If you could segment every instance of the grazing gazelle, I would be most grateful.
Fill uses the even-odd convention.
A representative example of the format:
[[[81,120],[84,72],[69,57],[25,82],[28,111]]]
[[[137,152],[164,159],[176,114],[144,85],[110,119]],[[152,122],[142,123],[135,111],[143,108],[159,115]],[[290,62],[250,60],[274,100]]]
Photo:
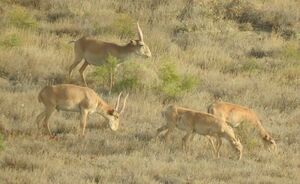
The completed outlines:
[[[213,143],[212,145],[215,153],[219,159],[219,154],[220,148],[222,144],[222,137],[229,141],[234,148],[238,151],[240,160],[242,157],[242,153],[243,147],[240,142],[235,136],[233,129],[228,125],[227,125],[225,121],[210,114],[181,107],[176,106],[174,105],[170,105],[162,112],[162,116],[166,119],[167,123],[166,125],[161,127],[157,131],[156,137],[163,131],[168,130],[165,134],[165,139],[168,139],[170,133],[176,127],[187,132],[187,134],[183,137],[182,141],[182,145],[183,149],[186,149],[187,143],[192,137],[194,133],[197,133],[205,136],[212,137],[216,138],[217,142],[216,148]]]
[[[276,150],[277,148],[275,141],[271,136],[264,128],[261,123],[261,122],[255,112],[246,107],[221,101],[219,101],[212,104],[208,107],[208,113],[212,114],[222,119],[232,126],[233,127],[237,127],[242,123],[248,123],[255,127],[259,132],[260,135],[264,142],[271,146],[272,150]]]
[[[60,111],[58,110],[67,111],[80,112],[81,119],[82,135],[84,136],[85,129],[87,121],[87,116],[94,112],[101,114],[104,118],[108,120],[111,130],[116,131],[119,126],[119,116],[123,113],[128,95],[124,99],[122,110],[118,111],[121,94],[120,92],[119,96],[114,109],[110,106],[103,100],[98,96],[96,92],[91,89],[87,87],[83,87],[70,84],[61,84],[57,85],[48,86],[44,87],[40,92],[38,96],[38,100],[44,104],[45,110],[38,115],[36,119],[36,122],[39,127],[41,121],[43,121],[43,125],[47,126],[50,136],[52,136],[48,121],[51,115],[55,110]]]
[[[124,61],[126,57],[132,54],[135,54],[147,57],[151,57],[151,52],[148,46],[144,43],[142,30],[137,22],[137,24],[139,39],[135,40],[132,40],[128,43],[124,45],[120,45],[113,43],[106,42],[85,37],[80,38],[76,41],[70,41],[75,42],[74,49],[75,54],[75,58],[73,63],[69,69],[69,78],[70,78],[73,70],[84,58],[84,62],[79,70],[82,80],[87,87],[84,75],[84,71],[88,65],[93,65],[100,66],[107,63],[107,57],[110,55],[117,58],[120,62]],[[112,77],[110,82],[111,82],[110,87],[112,87]]]

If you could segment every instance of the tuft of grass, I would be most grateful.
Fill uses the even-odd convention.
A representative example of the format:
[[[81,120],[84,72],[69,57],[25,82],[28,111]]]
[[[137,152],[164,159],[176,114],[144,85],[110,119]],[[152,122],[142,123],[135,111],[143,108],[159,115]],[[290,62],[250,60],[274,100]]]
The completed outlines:
[[[41,9],[45,8],[49,8],[50,4],[51,3],[46,1],[40,0],[7,0],[8,2],[16,4],[29,8]]]
[[[243,73],[258,73],[264,70],[264,68],[259,62],[258,64],[258,60],[254,59],[245,59],[245,60],[238,62],[233,62],[225,65],[222,69],[223,72],[226,73],[232,73],[238,75],[236,74]]]
[[[252,152],[260,145],[259,140],[259,136],[255,129],[250,123],[246,122],[242,122],[239,126],[235,128],[235,131],[240,140],[244,147],[247,151]]]
[[[282,49],[281,54],[284,59],[290,60],[294,60],[298,62],[299,64],[300,62],[300,48],[298,44],[294,43],[290,43],[288,44]]]
[[[273,54],[273,51],[268,51],[261,49],[263,48],[256,47],[258,48],[252,48],[249,53],[249,56],[257,58],[269,57],[273,56],[274,52]]]
[[[37,27],[37,23],[36,19],[32,16],[28,10],[22,7],[17,6],[9,12],[8,13],[8,19],[10,24],[18,28],[31,29],[33,29]]]
[[[64,7],[59,7],[48,12],[47,15],[47,19],[49,22],[53,22],[63,19],[67,18],[71,18],[75,16],[74,15],[72,11],[66,6],[62,6]]]
[[[0,132],[0,151],[4,150],[4,139],[2,134]]]
[[[116,17],[111,26],[112,31],[119,35],[122,38],[130,38],[134,37],[136,32],[133,26],[135,22],[133,18],[126,14],[118,14],[120,15]]]

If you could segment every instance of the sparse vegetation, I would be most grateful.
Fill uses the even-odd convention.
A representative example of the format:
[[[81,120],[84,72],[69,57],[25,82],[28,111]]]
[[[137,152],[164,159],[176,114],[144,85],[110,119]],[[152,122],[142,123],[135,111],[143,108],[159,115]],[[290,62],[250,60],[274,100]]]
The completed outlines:
[[[6,35],[6,38],[2,38],[4,39],[0,41],[0,46],[4,47],[5,48],[10,48],[18,46],[20,46],[21,42],[21,40],[20,36],[19,36],[15,34],[10,34],[12,35]]]
[[[202,1],[188,0],[133,0],[127,1],[109,0],[91,0],[87,1],[71,0],[0,0],[0,178],[0,183],[172,183],[296,183],[300,181],[299,170],[300,157],[299,152],[300,138],[299,134],[300,90],[300,50],[299,40],[300,26],[299,1],[293,0],[206,0]],[[96,39],[118,43],[128,43],[129,39],[136,39],[136,20],[142,26],[145,41],[151,50],[153,58],[148,59],[133,57],[118,67],[115,76],[115,83],[111,96],[106,93],[109,87],[109,71],[115,70],[117,61],[113,58],[108,58],[110,65],[99,67],[88,67],[86,71],[88,85],[110,104],[114,104],[117,94],[122,90],[130,93],[124,115],[120,122],[120,131],[113,133],[108,129],[106,121],[96,113],[89,116],[85,138],[77,137],[79,116],[71,112],[55,112],[51,119],[51,129],[58,136],[54,139],[39,135],[34,120],[43,107],[37,100],[37,95],[41,88],[47,85],[62,83],[72,83],[83,85],[78,73],[74,71],[71,82],[67,77],[68,69],[74,59],[73,45],[67,43],[84,35],[90,35]],[[152,139],[157,129],[165,123],[160,114],[164,100],[183,106],[204,111],[216,98],[250,107],[261,115],[263,125],[272,135],[278,145],[278,153],[272,153],[263,148],[260,140],[249,127],[241,127],[240,133],[241,141],[245,148],[243,159],[239,162],[222,156],[229,155],[232,150],[225,142],[221,149],[221,159],[216,160],[212,157],[210,145],[205,138],[196,136],[191,143],[193,147],[186,153],[181,150],[181,139],[185,133],[181,131],[175,131],[171,136],[172,141],[167,144]]]
[[[10,25],[12,25],[18,28],[25,28],[23,29],[30,28],[35,28],[37,27],[37,23],[36,19],[32,16],[28,10],[22,7],[16,6],[9,12],[8,13],[7,18],[9,22],[7,23]]]
[[[0,152],[4,149],[3,136],[0,132]]]

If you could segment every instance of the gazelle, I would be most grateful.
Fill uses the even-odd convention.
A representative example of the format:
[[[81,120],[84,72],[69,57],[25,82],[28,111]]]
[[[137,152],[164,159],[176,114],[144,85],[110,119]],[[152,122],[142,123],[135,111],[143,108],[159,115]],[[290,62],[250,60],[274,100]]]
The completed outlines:
[[[183,137],[182,142],[182,148],[186,149],[188,141],[192,138],[194,133],[198,133],[198,134],[210,137],[215,137],[217,141],[216,148],[211,141],[215,154],[219,159],[219,154],[220,148],[222,144],[222,138],[227,139],[231,144],[239,153],[239,159],[243,158],[242,157],[242,153],[243,147],[240,142],[235,136],[233,129],[228,125],[227,125],[225,121],[210,114],[186,108],[180,107],[173,105],[169,105],[171,106],[166,107],[164,111],[162,111],[162,115],[166,120],[167,124],[158,129],[157,132],[156,137],[163,131],[168,130],[165,134],[165,139],[168,139],[169,135],[173,131],[175,127],[182,130],[188,133]]]
[[[69,69],[69,78],[71,78],[72,72],[75,67],[84,59],[84,63],[79,70],[82,80],[87,87],[84,75],[84,71],[88,65],[94,65],[99,66],[103,65],[107,63],[107,57],[110,55],[117,58],[121,62],[125,61],[126,57],[133,54],[139,55],[147,57],[151,57],[151,52],[148,46],[145,44],[142,31],[138,23],[137,24],[139,38],[136,40],[132,40],[125,45],[119,45],[114,43],[106,42],[85,37],[80,38],[76,41],[70,41],[75,43],[74,48],[75,58],[73,63]],[[111,76],[110,87],[112,87],[113,80]]]
[[[87,87],[83,87],[70,84],[62,84],[58,85],[47,86],[42,89],[39,94],[38,97],[39,102],[43,103],[46,109],[37,116],[36,121],[38,128],[40,127],[40,122],[43,121],[43,126],[47,125],[50,136],[52,136],[49,124],[49,119],[52,113],[56,110],[79,112],[81,117],[82,136],[84,136],[87,119],[88,115],[94,112],[101,114],[104,118],[108,120],[109,124],[111,130],[116,131],[119,126],[119,117],[124,111],[128,94],[125,98],[123,102],[123,106],[121,110],[119,110],[119,104],[122,93],[119,94],[115,107],[113,108],[100,98],[95,91]]]
[[[208,107],[208,113],[212,114],[222,119],[232,126],[233,127],[237,127],[242,123],[249,123],[253,126],[258,130],[261,137],[264,142],[265,143],[269,144],[273,150],[277,149],[276,143],[275,141],[262,125],[261,122],[255,112],[248,108],[235,104],[233,104],[221,101],[219,101],[212,104]]]

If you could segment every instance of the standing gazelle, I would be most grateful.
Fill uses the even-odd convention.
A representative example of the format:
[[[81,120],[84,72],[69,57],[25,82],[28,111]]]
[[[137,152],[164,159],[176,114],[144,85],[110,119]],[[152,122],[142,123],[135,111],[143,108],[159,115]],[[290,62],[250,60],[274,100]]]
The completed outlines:
[[[219,158],[219,154],[220,148],[222,144],[222,138],[224,138],[230,142],[231,144],[239,154],[239,159],[243,158],[242,157],[242,153],[243,147],[240,142],[235,136],[233,129],[228,125],[227,125],[225,121],[210,114],[172,105],[169,105],[162,113],[162,115],[168,123],[157,130],[156,138],[162,131],[167,131],[165,134],[165,139],[168,139],[169,135],[174,129],[176,127],[187,132],[187,134],[183,137],[182,142],[182,147],[185,148],[187,147],[187,142],[192,139],[195,132],[201,135],[208,136],[211,141],[211,137],[216,138],[217,142],[216,148],[212,142],[211,142],[216,156]]]
[[[141,29],[138,23],[137,24],[139,39],[135,40],[131,40],[128,44],[124,45],[119,45],[114,43],[106,42],[89,38],[83,37],[75,41],[70,41],[75,43],[74,48],[75,58],[73,63],[69,69],[69,78],[71,78],[71,75],[74,68],[84,59],[84,63],[79,70],[82,80],[87,87],[84,75],[84,71],[88,65],[93,65],[100,66],[106,64],[108,56],[110,55],[117,58],[122,63],[128,55],[134,54],[143,56],[147,57],[151,57],[151,52],[148,46],[144,43],[143,34]],[[112,78],[111,76],[110,87],[112,87]]]
[[[81,118],[82,135],[84,136],[85,129],[87,121],[87,116],[92,113],[96,112],[100,113],[103,117],[109,121],[109,125],[112,131],[116,131],[119,126],[119,116],[123,113],[128,95],[124,99],[122,110],[118,111],[121,94],[120,92],[119,96],[114,109],[110,106],[97,95],[95,91],[87,87],[83,87],[70,84],[61,84],[57,85],[48,86],[44,87],[40,92],[38,96],[38,100],[44,104],[45,110],[37,116],[36,121],[38,128],[42,120],[44,127],[46,124],[50,135],[51,137],[52,135],[48,121],[55,108],[58,112],[59,110],[66,111],[80,112]]]
[[[250,124],[258,130],[261,137],[263,141],[269,145],[270,145],[273,150],[276,150],[277,148],[275,141],[262,125],[261,122],[255,112],[246,107],[245,107],[235,104],[228,103],[226,102],[219,101],[212,104],[208,107],[208,113],[212,114],[222,119],[228,123],[233,127],[237,127],[242,123],[248,123]]]

